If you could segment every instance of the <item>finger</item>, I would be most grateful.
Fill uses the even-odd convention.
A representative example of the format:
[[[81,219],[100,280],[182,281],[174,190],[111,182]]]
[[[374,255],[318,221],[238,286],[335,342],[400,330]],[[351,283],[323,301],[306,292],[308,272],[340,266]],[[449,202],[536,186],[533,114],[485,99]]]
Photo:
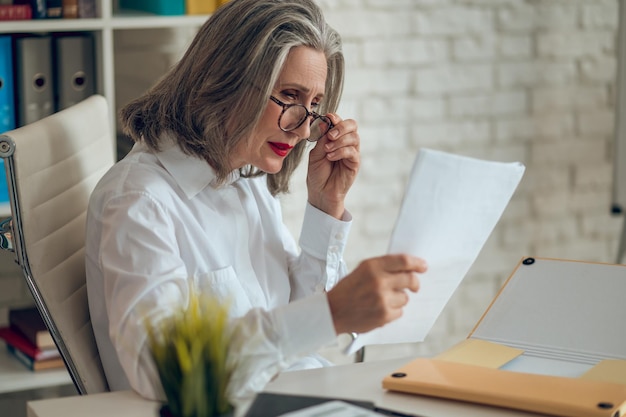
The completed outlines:
[[[316,141],[310,151],[310,156],[313,156],[313,161],[325,159],[328,152],[326,148],[327,144],[330,142],[326,135],[321,137],[318,141]]]
[[[423,273],[427,271],[427,264],[425,260],[421,258],[405,254],[394,254],[392,255],[387,255],[382,258],[386,260],[384,267],[388,272],[397,272],[408,271],[420,273]]]
[[[332,141],[334,141],[350,133],[357,133],[357,122],[351,119],[342,120],[338,115],[334,114],[329,114],[328,116],[334,124],[334,127],[330,129],[326,136]]]
[[[332,151],[326,154],[327,159],[333,161],[337,161],[342,160],[346,162],[350,165],[358,166],[360,159],[360,154],[355,147],[351,146],[352,147],[342,147],[338,149]]]
[[[409,298],[408,294],[404,291],[394,291],[388,296],[387,303],[388,307],[395,309],[402,308],[409,303]]]
[[[338,114],[334,113],[327,113],[326,116],[330,119],[334,126],[336,126],[342,122],[343,120]]]
[[[360,147],[360,138],[357,132],[349,132],[333,140],[329,139],[325,144],[324,147],[326,151],[333,151],[343,147],[354,147],[358,151]]]
[[[339,130],[336,129],[336,126],[342,122],[342,119],[337,114],[331,113],[324,115],[329,118],[331,122],[330,126],[326,123],[321,122],[326,126],[331,128],[324,135],[317,141],[318,145],[323,139],[327,143],[333,140],[337,139]],[[332,130],[332,136],[330,133]]]
[[[419,278],[416,273],[412,272],[401,272],[388,276],[387,283],[389,288],[390,288],[394,291],[403,291],[408,290],[412,292],[416,292],[419,290],[420,284]]]
[[[412,292],[416,292],[419,290],[420,286],[420,281],[418,276],[417,273],[413,272],[409,272],[409,273],[402,274],[404,279],[403,280],[403,289],[406,289]]]

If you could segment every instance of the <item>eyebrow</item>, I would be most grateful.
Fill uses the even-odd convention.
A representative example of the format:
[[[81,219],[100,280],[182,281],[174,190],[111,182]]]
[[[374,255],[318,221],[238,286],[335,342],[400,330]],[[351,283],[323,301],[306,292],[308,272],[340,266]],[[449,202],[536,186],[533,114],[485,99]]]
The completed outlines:
[[[309,94],[311,90],[307,87],[301,84],[297,83],[286,83],[284,84],[279,84],[278,87],[280,89],[288,89],[292,88],[300,91],[306,94]],[[315,96],[318,98],[323,98],[325,94],[322,92]]]

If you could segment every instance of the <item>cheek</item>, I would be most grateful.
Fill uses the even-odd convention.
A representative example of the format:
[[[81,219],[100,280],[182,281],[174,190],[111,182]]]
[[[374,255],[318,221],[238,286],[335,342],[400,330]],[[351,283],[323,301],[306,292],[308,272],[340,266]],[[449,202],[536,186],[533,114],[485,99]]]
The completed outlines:
[[[258,124],[259,129],[266,132],[270,132],[278,129],[278,121],[281,114],[281,110],[280,107],[270,102],[266,107],[264,112]]]
[[[281,133],[281,132],[278,126],[278,119],[282,110],[277,106],[268,104],[260,119],[251,134],[251,138],[248,142],[247,149],[251,152],[258,152],[259,149],[263,147],[266,142],[271,140]]]

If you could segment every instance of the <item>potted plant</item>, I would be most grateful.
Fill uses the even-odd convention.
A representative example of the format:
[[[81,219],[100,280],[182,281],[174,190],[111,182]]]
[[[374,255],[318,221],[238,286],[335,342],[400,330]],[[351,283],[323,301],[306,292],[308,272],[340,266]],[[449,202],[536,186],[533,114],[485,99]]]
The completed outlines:
[[[166,397],[166,402],[160,409],[160,417],[211,417],[231,415],[233,410],[226,398],[226,387],[231,373],[227,365],[227,357],[229,341],[228,318],[228,307],[216,300],[191,293],[189,304],[178,311],[173,315],[156,323],[147,325],[149,348],[157,368]]]

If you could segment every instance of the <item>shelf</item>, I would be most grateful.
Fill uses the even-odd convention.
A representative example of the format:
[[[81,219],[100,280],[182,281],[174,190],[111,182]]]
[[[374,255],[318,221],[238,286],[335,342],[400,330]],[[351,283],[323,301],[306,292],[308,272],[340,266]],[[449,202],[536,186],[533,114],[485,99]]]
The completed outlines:
[[[103,23],[103,19],[33,19],[31,20],[7,21],[0,22],[0,33],[21,33],[44,32],[60,32],[83,31],[88,30],[90,31],[102,29]]]
[[[111,21],[111,29],[138,29],[161,28],[186,27],[187,26],[202,25],[209,16],[157,16],[151,15],[147,17],[135,17],[131,16],[123,17],[114,17]]]
[[[159,28],[186,27],[185,26],[201,25],[208,19],[209,15],[189,15],[167,16],[159,16],[152,14],[126,13],[121,13],[115,15],[110,21],[110,27],[113,29],[136,29]]]
[[[66,369],[45,370],[33,372],[15,358],[8,351],[4,342],[0,340],[0,394],[23,391],[40,388],[61,386],[62,385],[74,385]]]
[[[19,33],[54,32],[97,31],[107,29],[136,29],[181,27],[201,25],[208,19],[209,15],[188,15],[162,16],[146,13],[123,11],[110,18],[82,19],[40,19],[13,21],[4,21],[0,22],[0,33]]]

